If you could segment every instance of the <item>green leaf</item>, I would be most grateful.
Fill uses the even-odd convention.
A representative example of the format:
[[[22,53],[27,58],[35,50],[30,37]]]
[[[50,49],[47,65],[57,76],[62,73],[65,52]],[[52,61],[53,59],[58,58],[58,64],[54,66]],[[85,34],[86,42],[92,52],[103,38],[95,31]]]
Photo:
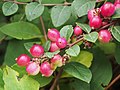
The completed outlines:
[[[14,23],[8,24],[3,26],[3,27],[0,28],[0,31],[5,34],[17,39],[27,39],[40,38],[41,36],[40,30],[34,25],[30,23],[26,22],[16,22]]]
[[[91,66],[93,58],[93,54],[87,51],[81,51],[79,55],[77,57],[73,57],[69,60],[72,61],[78,62],[84,65],[89,68]]]
[[[71,12],[70,7],[68,6],[54,6],[51,11],[51,16],[52,22],[55,27],[58,27],[62,25],[70,18]]]
[[[64,26],[60,31],[60,36],[66,38],[66,40],[69,40],[73,33],[73,29],[72,25],[66,25],[68,26]]]
[[[52,58],[54,55],[59,53],[61,51],[57,50],[59,51],[51,52],[46,52],[45,54],[48,58]]]
[[[81,30],[83,30],[88,33],[92,32],[91,31],[91,29],[89,25],[87,24],[77,23],[75,23],[83,29]]]
[[[42,15],[42,14],[44,10],[44,6],[36,2],[32,2],[28,4],[27,4],[25,8],[25,10],[26,16],[29,21],[31,21],[37,18]]]
[[[0,90],[4,90],[4,85],[3,76],[3,72],[0,68]]]
[[[6,64],[10,66],[16,63],[15,59],[21,54],[24,54],[22,53],[27,54],[28,53],[26,49],[24,47],[24,43],[27,43],[25,41],[11,40],[10,40],[8,44],[5,56],[4,64]]]
[[[117,26],[113,27],[111,31],[112,33],[112,34],[117,41],[120,42],[120,26]]]
[[[6,35],[1,32],[0,33],[0,41],[4,39],[6,36]]]
[[[118,9],[114,12],[116,13],[111,17],[114,18],[120,18],[120,9]]]
[[[8,16],[13,14],[17,12],[18,8],[18,5],[16,3],[10,2],[5,2],[2,7],[3,13],[5,16]]]
[[[3,79],[5,84],[4,87],[5,90],[39,90],[39,88],[40,84],[35,80],[26,75],[21,78],[22,79],[18,78],[19,74],[19,73],[7,66],[6,67],[5,69],[4,67]],[[32,84],[32,88],[31,86]]]
[[[115,52],[115,58],[118,64],[120,64],[120,45],[117,45]]]
[[[98,38],[98,33],[96,32],[92,32],[92,33],[84,35],[84,39],[90,42],[91,42],[95,43]]]
[[[40,44],[40,42],[26,42],[28,43],[24,43],[24,45],[26,49],[26,51],[27,49],[29,53],[30,48],[35,44]]]
[[[15,1],[22,2],[31,2],[33,0],[17,0]]]
[[[93,76],[91,82],[91,86],[90,84],[91,88],[90,90],[103,90],[105,89],[101,86],[104,85],[104,86],[108,85],[111,80],[112,76],[112,69],[110,61],[109,61],[104,53],[105,52],[103,52],[98,48],[94,48],[93,51],[94,59],[92,63],[91,70]]]
[[[67,64],[64,66],[64,71],[73,76],[76,78],[77,78],[88,83],[91,81],[92,75],[90,70],[85,66],[79,63],[75,62],[71,62]]]
[[[77,44],[73,46],[66,50],[66,53],[71,56],[76,56],[80,53],[80,49],[79,44],[78,46]]]
[[[47,4],[54,4],[63,3],[65,1],[63,0],[51,0],[53,1],[47,0],[41,0],[42,3]]]
[[[39,82],[40,86],[40,87],[44,87],[45,86],[51,82],[53,78],[52,76],[50,77],[45,77],[41,75],[43,74],[39,74],[35,76],[31,76],[32,78]]]
[[[72,4],[72,6],[76,12],[79,17],[81,17],[87,14],[88,10],[93,9],[95,6],[96,1],[84,0],[74,0]]]
[[[26,67],[22,67],[17,65],[18,64],[13,64],[15,65],[11,66],[11,68],[18,72],[19,72],[19,77],[23,77],[26,73],[27,76]]]
[[[47,42],[43,45],[44,47],[44,49],[46,52],[49,51],[51,42],[49,41],[45,41]]]

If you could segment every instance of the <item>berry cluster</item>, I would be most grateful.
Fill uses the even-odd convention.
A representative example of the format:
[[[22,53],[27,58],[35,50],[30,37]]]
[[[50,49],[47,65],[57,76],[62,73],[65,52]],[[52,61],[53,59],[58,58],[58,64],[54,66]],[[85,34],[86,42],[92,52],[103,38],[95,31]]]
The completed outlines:
[[[92,29],[99,29],[99,28],[108,24],[109,24],[110,18],[115,12],[116,8],[116,6],[110,2],[107,2],[104,4],[99,8],[93,9],[88,11],[88,14],[89,24]],[[112,37],[110,31],[107,29],[103,29],[99,31],[99,41],[104,43],[108,43],[111,39]],[[116,0],[116,2],[120,1],[120,0]]]
[[[29,51],[33,58],[31,59],[28,55],[24,54],[22,54],[17,58],[16,59],[17,64],[20,66],[25,66],[26,68],[27,73],[30,75],[36,75],[40,72],[42,75],[47,77],[51,76],[57,67],[60,67],[65,64],[65,60],[64,62],[65,59],[59,54],[54,55],[52,58],[49,58],[44,55],[44,49],[41,45],[37,44],[36,44],[32,46]],[[50,50],[49,50],[50,52],[54,52],[60,49],[62,49],[66,47],[67,45],[67,40],[65,38],[61,37],[60,38],[60,34],[58,30],[54,29],[49,29],[48,32],[48,37],[51,41]]]

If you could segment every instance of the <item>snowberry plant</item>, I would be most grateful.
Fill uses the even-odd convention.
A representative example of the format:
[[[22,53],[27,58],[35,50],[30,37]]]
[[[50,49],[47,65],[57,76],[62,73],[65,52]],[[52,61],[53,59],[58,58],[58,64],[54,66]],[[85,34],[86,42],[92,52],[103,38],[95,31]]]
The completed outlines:
[[[0,51],[1,64],[0,75],[0,90],[110,90],[119,88],[120,84],[116,82],[120,79],[119,72],[120,56],[120,0],[0,0]]]

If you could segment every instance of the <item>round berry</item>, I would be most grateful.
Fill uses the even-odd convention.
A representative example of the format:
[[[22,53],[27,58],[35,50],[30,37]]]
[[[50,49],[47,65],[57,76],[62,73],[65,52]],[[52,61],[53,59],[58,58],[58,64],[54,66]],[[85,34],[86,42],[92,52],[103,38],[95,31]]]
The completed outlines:
[[[96,29],[101,27],[102,21],[100,17],[98,16],[93,17],[91,20],[90,18],[89,24],[92,29]]]
[[[117,6],[115,5],[120,4],[120,0],[115,0],[114,5]]]
[[[78,26],[77,25],[74,29],[74,34],[77,36],[82,34],[83,33],[82,29]]]
[[[44,48],[38,44],[33,45],[30,49],[30,52],[33,57],[39,57],[43,55],[44,53]]]
[[[30,61],[30,57],[29,56],[25,54],[21,54],[17,59],[16,57],[16,61],[19,66],[26,66]]]
[[[48,29],[48,34],[47,35],[50,40],[54,42],[57,41],[58,38],[60,38],[60,34],[58,30],[56,29]]]
[[[31,62],[27,65],[26,70],[29,75],[37,75],[39,73],[40,69],[40,68],[39,64],[34,62]]]
[[[67,40],[64,38],[58,38],[58,41],[57,39],[56,43],[59,48],[65,48],[67,45]]]
[[[60,49],[56,44],[56,42],[51,42],[50,47],[50,52],[54,52]]]
[[[115,10],[120,8],[120,4],[116,4],[115,6]]]
[[[100,16],[100,9],[98,8],[96,9],[92,9],[88,11],[88,18],[89,20],[93,18],[95,16]]]
[[[101,30],[99,33],[99,37],[98,37],[100,42],[104,43],[108,43],[111,39],[112,36],[111,35],[110,31],[106,30]]]
[[[102,7],[101,5],[101,12],[102,16],[107,17],[109,17],[113,15],[115,11],[115,7],[114,4],[113,4],[109,2],[105,3]]]
[[[61,67],[62,65],[62,59],[61,55],[58,54],[56,55],[50,60],[52,64],[57,65],[55,66]]]
[[[46,61],[42,63],[40,67],[40,71],[42,75],[43,76],[48,77],[52,75],[53,73],[53,69],[52,71],[51,66],[49,62]]]

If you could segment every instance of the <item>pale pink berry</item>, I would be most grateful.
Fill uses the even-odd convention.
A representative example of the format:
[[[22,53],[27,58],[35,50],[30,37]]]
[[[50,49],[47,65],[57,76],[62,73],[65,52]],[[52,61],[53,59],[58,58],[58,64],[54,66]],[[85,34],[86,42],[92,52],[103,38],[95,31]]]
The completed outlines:
[[[49,77],[53,74],[53,69],[52,71],[51,66],[49,62],[46,61],[42,63],[40,67],[40,71],[42,75],[42,76]]]
[[[47,35],[50,40],[54,42],[57,41],[58,38],[60,38],[60,32],[56,29],[48,29],[48,34]]]
[[[99,37],[98,37],[100,42],[105,43],[109,43],[109,41],[110,41],[112,36],[111,35],[110,31],[106,30],[101,30],[99,33]]]
[[[30,75],[37,75],[39,73],[40,69],[40,68],[39,64],[34,62],[31,62],[27,65],[26,70],[29,76]]]
[[[60,48],[65,48],[67,45],[67,40],[64,38],[58,38],[57,42],[56,40],[56,45]]]
[[[120,4],[116,4],[115,6],[115,10],[120,8]]]
[[[62,65],[62,59],[61,55],[58,54],[56,55],[50,60],[52,64],[57,65],[55,66],[61,67]]]
[[[74,34],[77,36],[82,34],[83,33],[82,29],[78,26],[77,25],[74,29]]]
[[[90,18],[89,24],[92,29],[96,29],[101,27],[102,21],[100,17],[98,16],[93,17],[91,20]]]
[[[25,54],[21,54],[17,59],[16,57],[16,61],[19,66],[26,66],[30,61],[30,57],[29,56]]]
[[[37,44],[33,45],[30,49],[30,52],[33,57],[39,57],[43,55],[44,53],[44,49],[41,45]]]
[[[94,9],[89,10],[87,16],[88,14],[88,18],[89,20],[96,16],[100,16],[100,9],[98,8]]]
[[[114,4],[113,4],[109,2],[105,3],[102,7],[101,5],[101,13],[103,17],[109,17],[113,15],[115,11],[115,7]]]
[[[54,52],[60,49],[56,44],[56,42],[51,42],[50,47],[50,52]]]

